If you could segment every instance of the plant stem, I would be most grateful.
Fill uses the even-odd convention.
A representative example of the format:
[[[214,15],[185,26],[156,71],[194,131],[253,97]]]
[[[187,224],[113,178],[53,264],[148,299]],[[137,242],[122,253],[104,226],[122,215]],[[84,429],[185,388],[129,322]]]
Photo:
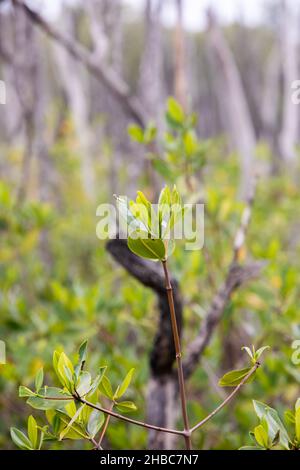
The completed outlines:
[[[196,430],[203,426],[205,423],[211,419],[229,403],[239,391],[240,389],[247,381],[256,371],[260,365],[260,363],[256,362],[249,372],[244,378],[237,386],[226,398],[220,405],[205,418],[193,427],[191,429],[192,434],[195,430]]]
[[[105,420],[103,427],[101,431],[101,432],[98,443],[98,447],[101,447],[102,442],[106,432],[111,416],[112,415],[107,414]],[[114,402],[112,402],[111,407],[110,405],[109,411],[112,411],[114,406]]]
[[[174,341],[176,356],[178,377],[179,389],[183,421],[185,434],[184,434],[186,449],[191,451],[191,436],[187,411],[186,395],[185,388],[185,383],[183,371],[181,346],[176,316],[174,302],[173,293],[173,289],[171,284],[166,259],[162,263],[164,271],[168,301],[170,310],[170,314]]]
[[[102,412],[115,418],[135,425],[160,432],[171,433],[169,434],[180,435],[184,436],[187,434],[185,431],[157,426],[144,422],[133,419],[110,410],[103,407],[99,405],[96,405],[82,398],[78,395],[73,395],[73,398],[79,402],[83,403],[90,407],[94,409]],[[48,398],[51,400],[54,398]]]

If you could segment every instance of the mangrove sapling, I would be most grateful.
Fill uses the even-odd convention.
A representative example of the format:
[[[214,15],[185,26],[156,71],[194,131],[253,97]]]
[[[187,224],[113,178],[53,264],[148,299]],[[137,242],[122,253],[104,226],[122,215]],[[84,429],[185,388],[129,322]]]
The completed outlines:
[[[255,349],[245,348],[250,358],[250,365],[240,370],[232,371],[224,375],[218,385],[234,387],[234,389],[217,408],[205,418],[191,427],[188,419],[184,369],[182,361],[182,351],[177,319],[174,305],[173,290],[167,263],[175,247],[173,234],[176,224],[182,220],[184,210],[179,193],[175,186],[171,191],[169,187],[164,188],[160,194],[157,213],[142,192],[138,192],[136,201],[127,202],[126,198],[117,198],[120,212],[124,219],[128,228],[128,247],[135,254],[140,257],[160,262],[163,270],[176,356],[179,394],[181,405],[183,429],[158,426],[128,417],[124,413],[137,411],[137,406],[131,401],[121,399],[130,386],[134,370],[129,371],[119,386],[114,391],[107,374],[107,366],[100,367],[98,374],[93,379],[91,373],[86,370],[87,341],[79,347],[78,360],[75,365],[64,352],[55,351],[53,357],[53,367],[61,387],[50,387],[43,385],[44,379],[43,370],[38,371],[35,380],[35,391],[21,385],[18,396],[27,398],[27,403],[33,408],[45,411],[48,424],[41,427],[31,415],[28,420],[28,435],[15,428],[11,428],[11,436],[15,444],[22,449],[40,449],[45,441],[61,441],[65,439],[84,439],[90,442],[94,447],[100,451],[111,417],[149,430],[181,436],[184,440],[186,449],[191,449],[192,445],[191,440],[192,434],[210,420],[234,398],[244,384],[252,380],[260,364],[259,359],[266,348]],[[109,401],[109,407],[102,404],[103,400]]]

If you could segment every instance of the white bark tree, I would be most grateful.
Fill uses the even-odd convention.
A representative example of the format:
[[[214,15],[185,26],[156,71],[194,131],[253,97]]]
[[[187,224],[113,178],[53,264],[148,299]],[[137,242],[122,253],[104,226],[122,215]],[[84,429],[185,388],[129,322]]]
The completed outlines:
[[[292,83],[299,78],[299,64],[298,60],[299,48],[299,35],[298,31],[299,25],[299,16],[297,8],[292,8],[291,4],[283,0],[283,22],[281,32],[281,43],[284,84],[283,103],[283,112],[282,129],[280,135],[279,144],[281,155],[286,164],[294,166],[296,158],[296,153],[295,149],[298,139],[299,113],[299,107],[292,102]]]
[[[208,35],[212,59],[215,65],[215,73],[218,79],[216,82],[217,86],[217,92],[225,128],[227,129],[233,147],[240,155],[241,178],[240,191],[242,198],[246,198],[251,190],[253,183],[254,162],[256,143],[254,127],[252,122],[248,105],[241,79],[234,57],[220,28],[213,12],[209,10],[208,15],[209,24]]]

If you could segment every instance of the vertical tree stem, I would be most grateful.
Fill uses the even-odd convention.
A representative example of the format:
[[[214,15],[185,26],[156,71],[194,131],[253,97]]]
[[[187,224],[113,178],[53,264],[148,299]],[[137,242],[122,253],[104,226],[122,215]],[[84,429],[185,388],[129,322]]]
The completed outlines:
[[[181,346],[176,316],[174,304],[173,291],[168,271],[166,259],[162,263],[163,266],[166,284],[166,288],[168,299],[172,328],[176,354],[179,388],[181,404],[185,435],[184,435],[186,447],[187,450],[191,450],[191,439],[189,423],[187,411],[186,395],[185,390],[185,383],[183,371]]]

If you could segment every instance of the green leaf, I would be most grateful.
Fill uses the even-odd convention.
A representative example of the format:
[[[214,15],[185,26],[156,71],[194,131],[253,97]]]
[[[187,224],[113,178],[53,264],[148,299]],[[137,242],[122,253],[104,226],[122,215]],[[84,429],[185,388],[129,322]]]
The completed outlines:
[[[128,133],[132,140],[138,143],[143,143],[144,141],[144,133],[143,129],[139,126],[135,124],[132,124],[128,126]]]
[[[35,419],[31,414],[28,419],[28,436],[31,442],[33,448],[37,448],[38,433],[37,428],[37,424]]]
[[[279,429],[280,433],[280,442],[281,446],[288,450],[289,448],[289,442],[290,440],[287,431],[284,426],[278,415],[277,411],[265,404],[259,401],[253,400],[254,409],[257,415],[260,420],[264,417],[268,423],[269,429],[269,434],[272,441]]]
[[[60,432],[59,438],[60,442],[68,433],[73,426],[80,414],[82,410],[86,405],[84,404],[82,404],[78,409],[74,415],[65,428]]]
[[[107,377],[107,376],[104,375],[100,384],[99,388],[102,394],[106,396],[108,398],[112,400],[113,400],[114,396],[114,395],[110,381]]]
[[[153,166],[156,171],[167,180],[172,180],[172,172],[167,162],[158,158],[153,158],[152,161]]]
[[[134,371],[134,368],[132,368],[128,373],[120,386],[117,393],[116,393],[114,398],[117,399],[123,396],[127,390],[131,382]]]
[[[127,198],[116,196],[117,203],[117,207],[121,218],[122,220],[130,230],[147,230],[147,228],[144,223],[143,223],[135,217],[134,216],[128,207],[128,203]]]
[[[88,436],[85,431],[79,423],[73,422],[73,424],[69,427],[67,432],[64,437],[70,439],[75,439],[75,440],[79,439],[88,438]],[[67,426],[68,426],[71,420],[61,409],[60,411],[58,411],[61,422]]]
[[[40,368],[37,373],[35,377],[35,387],[37,392],[39,391],[43,384],[44,377],[44,373],[43,368]]]
[[[197,150],[197,140],[194,132],[193,131],[189,131],[185,133],[183,140],[185,151],[188,157],[194,154]]]
[[[78,353],[79,357],[79,360],[75,368],[75,374],[78,379],[80,372],[81,371],[86,360],[87,354],[87,345],[88,343],[86,339],[80,346],[79,349]]]
[[[278,430],[273,440],[272,441],[272,447],[278,446],[277,445],[280,441],[280,430]]]
[[[136,411],[137,409],[136,405],[133,402],[129,401],[124,401],[117,403],[117,405],[116,406],[119,411],[124,413],[129,412]]]
[[[35,393],[28,388],[24,386],[19,386],[19,397],[26,397],[35,396]]]
[[[87,430],[89,434],[93,439],[95,436],[99,431],[103,425],[105,418],[103,413],[97,410],[93,410],[91,414],[90,415],[87,427]]]
[[[89,372],[85,371],[81,372],[80,376],[76,389],[79,395],[82,397],[87,394],[88,394],[91,388],[91,376]]]
[[[295,414],[290,410],[286,410],[284,414],[285,418],[288,423],[295,424]]]
[[[39,396],[29,397],[27,401],[27,404],[36,409],[46,410],[51,409],[58,409],[62,408],[73,401],[73,397],[68,394],[64,392],[60,389],[55,387],[44,387],[39,391]]]
[[[254,435],[257,442],[261,447],[267,448],[269,447],[269,443],[268,434],[262,425],[258,425],[254,430]]]
[[[156,137],[157,133],[157,129],[154,124],[149,124],[146,129],[144,133],[144,137],[143,140],[145,145],[149,145]]]
[[[240,384],[243,379],[247,376],[251,369],[251,367],[249,367],[238,370],[231,371],[225,374],[219,381],[219,386],[225,387],[228,386],[236,386]],[[256,374],[254,374],[247,379],[247,383],[253,380],[253,376]]]
[[[185,117],[184,111],[183,110],[180,104],[172,97],[170,97],[167,101],[167,117],[171,119],[172,122],[179,124],[183,124]]]
[[[164,260],[166,255],[165,249],[165,245],[161,239],[136,238],[128,237],[128,246],[131,251],[138,256],[148,259],[155,260]]]
[[[72,362],[70,360],[67,355],[63,352],[62,352],[59,357],[57,365],[57,369],[59,373],[59,375],[61,379],[62,384],[66,386],[68,390],[70,390],[71,392],[73,382],[73,378],[74,370]]]
[[[257,362],[265,350],[270,349],[270,346],[266,346],[259,348],[255,353],[255,359]]]
[[[22,432],[16,428],[12,427],[10,430],[11,437],[15,445],[23,450],[33,450],[32,444],[31,443],[27,436]]]
[[[247,354],[248,354],[252,361],[253,357],[253,354],[250,348],[246,346],[245,346],[241,348],[241,350],[245,350]]]
[[[300,406],[296,407],[295,408],[295,424],[296,438],[299,444],[300,444]]]
[[[103,367],[101,367],[99,371],[100,372],[95,378],[92,382],[91,384],[91,388],[89,393],[92,394],[98,389],[107,369],[107,367],[105,366]]]

